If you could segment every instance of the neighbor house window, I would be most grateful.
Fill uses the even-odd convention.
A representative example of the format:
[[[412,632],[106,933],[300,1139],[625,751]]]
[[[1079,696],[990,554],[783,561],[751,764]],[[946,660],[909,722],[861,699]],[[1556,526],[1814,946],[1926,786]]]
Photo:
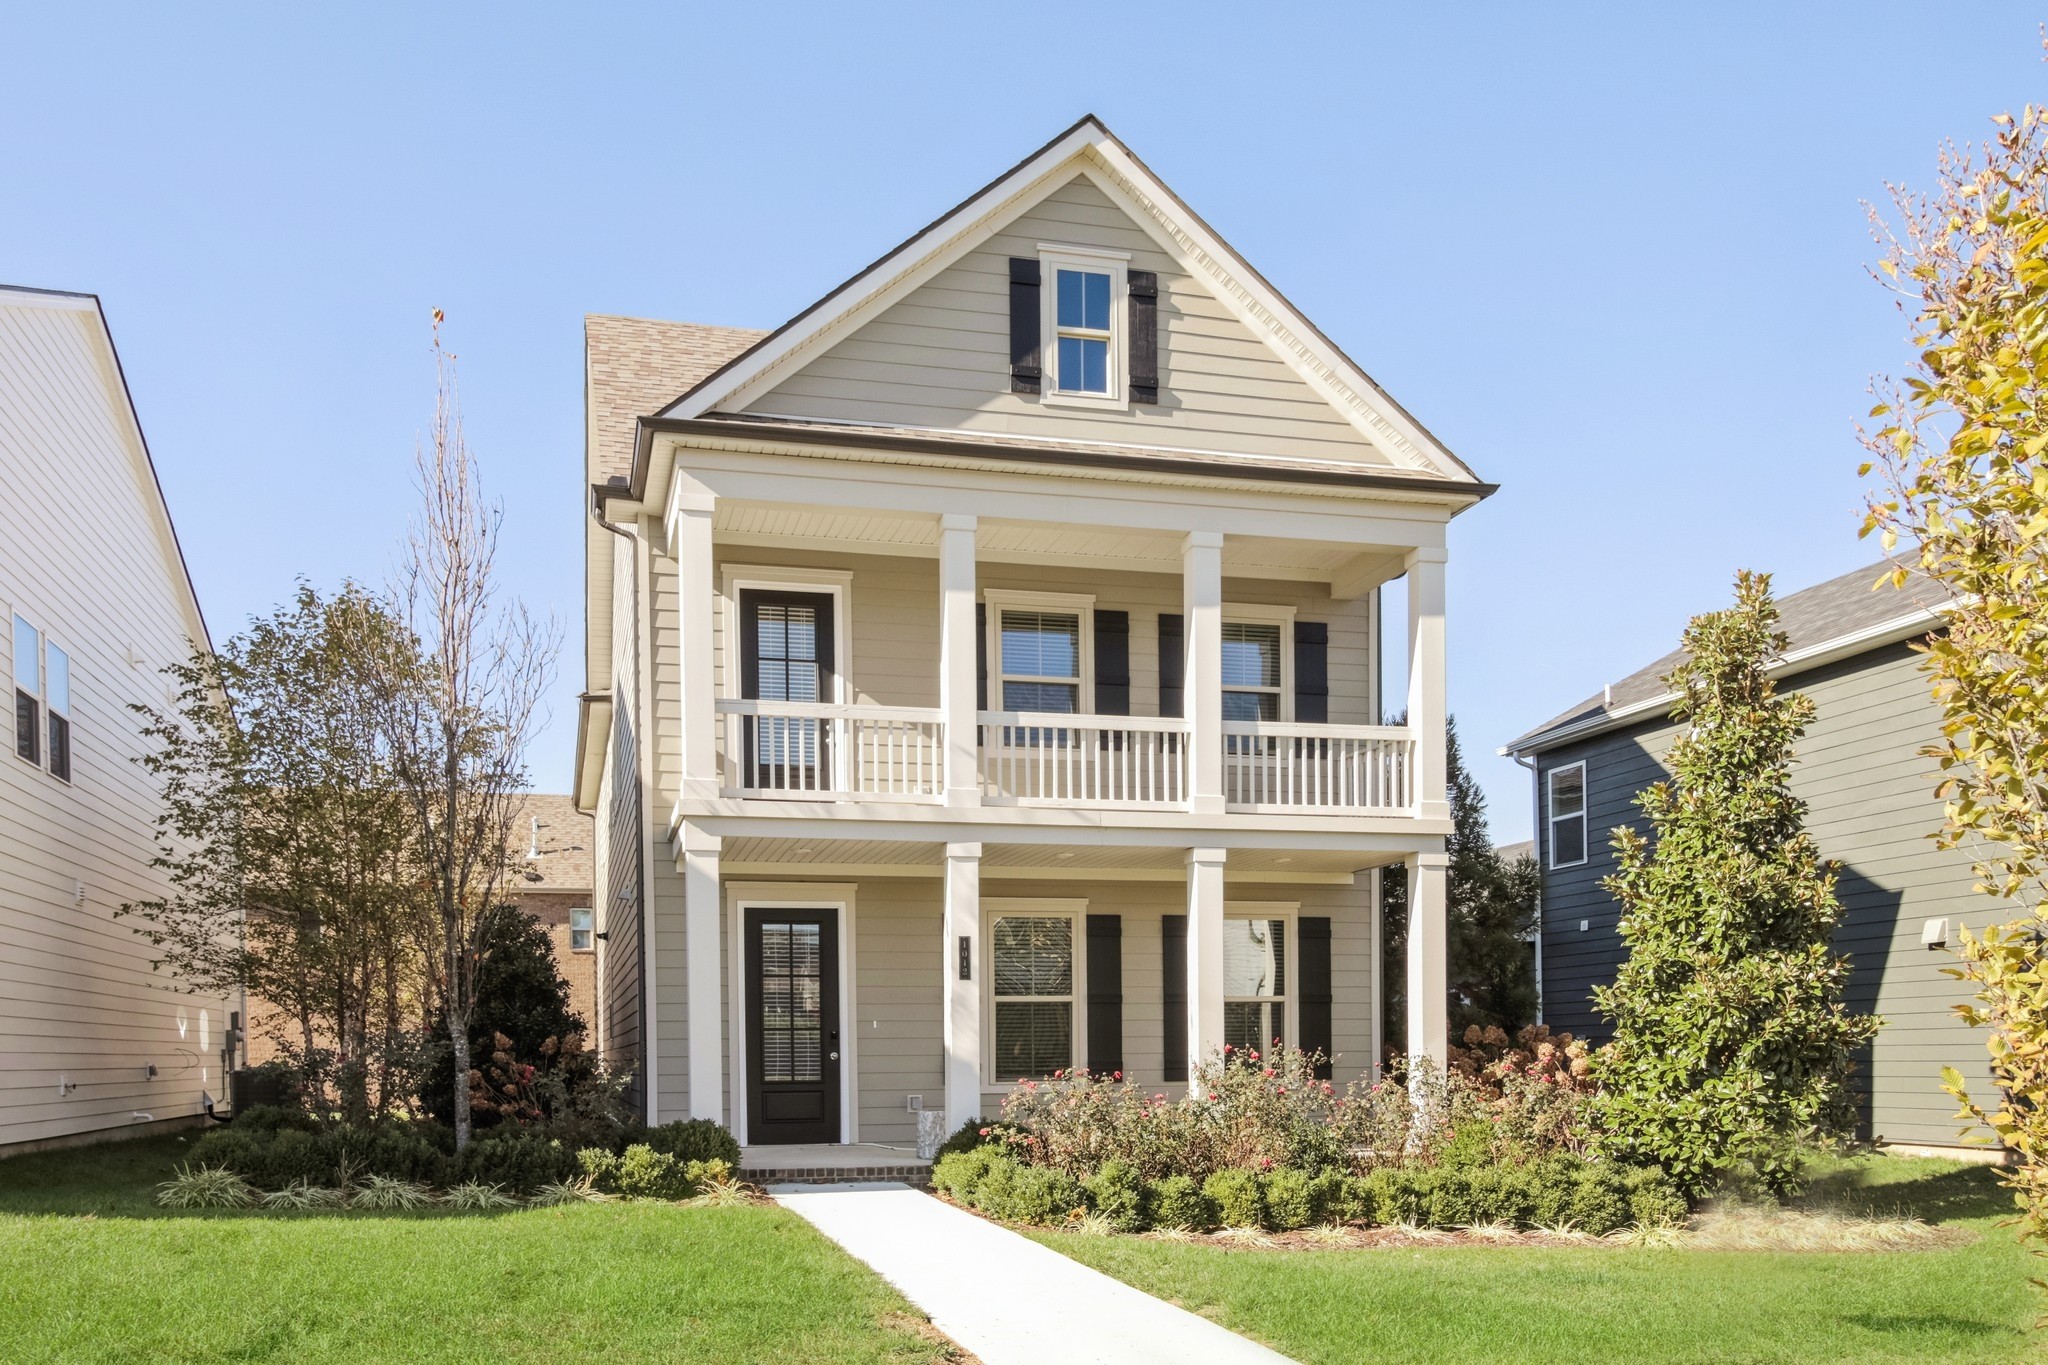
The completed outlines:
[[[570,946],[572,951],[584,952],[592,950],[593,917],[591,908],[572,908],[569,912],[569,924]]]
[[[17,615],[13,619],[13,669],[15,692],[15,742],[18,755],[31,762],[41,764],[42,714],[41,633]]]
[[[1075,919],[1069,915],[998,914],[992,922],[990,951],[993,1016],[992,1079],[1001,1082],[1040,1078],[1074,1065],[1075,1015]]]
[[[1224,979],[1224,1043],[1236,1050],[1265,1050],[1287,1039],[1286,1016],[1288,986],[1287,920],[1280,918],[1226,918],[1224,925],[1223,961]]]
[[[1549,864],[1553,869],[1582,865],[1587,859],[1586,764],[1580,762],[1550,769],[1547,775],[1548,793]]]
[[[1046,394],[1053,399],[1089,403],[1122,403],[1124,330],[1121,324],[1127,281],[1126,257],[1069,247],[1041,252],[1049,343]]]
[[[68,783],[71,776],[71,734],[68,654],[54,643],[45,642],[45,694],[47,711],[48,759],[49,772]]]
[[[1225,621],[1222,628],[1223,719],[1227,721],[1276,721],[1282,718],[1282,635],[1280,623]]]

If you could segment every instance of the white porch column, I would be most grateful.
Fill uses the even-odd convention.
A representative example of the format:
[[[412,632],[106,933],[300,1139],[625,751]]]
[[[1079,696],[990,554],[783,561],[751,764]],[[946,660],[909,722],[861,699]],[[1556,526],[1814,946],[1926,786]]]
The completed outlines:
[[[1199,814],[1221,814],[1224,809],[1224,776],[1222,718],[1222,533],[1209,531],[1188,532],[1183,542],[1184,634],[1187,656],[1184,673],[1183,712],[1189,725],[1191,810]]]
[[[946,991],[944,1028],[946,1122],[949,1133],[981,1115],[982,998],[981,976],[985,969],[980,907],[980,863],[983,846],[977,842],[950,842],[946,845],[942,961]]]
[[[1413,854],[1407,860],[1409,883],[1409,914],[1406,973],[1407,1047],[1410,1058],[1430,1056],[1440,1075],[1447,1063],[1447,886],[1449,855],[1440,852]]]
[[[686,999],[689,1116],[724,1122],[724,1064],[722,992],[720,839],[686,822],[681,827],[685,925]]]
[[[1187,973],[1189,1076],[1191,1083],[1197,1068],[1220,1053],[1224,1040],[1224,993],[1223,942],[1225,850],[1220,848],[1193,848],[1186,855],[1188,896]]]
[[[668,510],[669,546],[677,567],[681,726],[681,779],[677,796],[684,799],[716,799],[720,789],[713,638],[716,597],[713,569],[713,522],[716,500],[709,492],[684,488],[680,478]]]
[[[944,716],[943,792],[947,806],[971,806],[981,804],[978,759],[976,588],[976,515],[944,514],[940,526],[941,706]]]
[[[1409,621],[1409,688],[1407,724],[1416,737],[1415,790],[1418,817],[1425,819],[1449,819],[1447,792],[1445,581],[1446,550],[1432,547],[1412,549],[1406,556]]]

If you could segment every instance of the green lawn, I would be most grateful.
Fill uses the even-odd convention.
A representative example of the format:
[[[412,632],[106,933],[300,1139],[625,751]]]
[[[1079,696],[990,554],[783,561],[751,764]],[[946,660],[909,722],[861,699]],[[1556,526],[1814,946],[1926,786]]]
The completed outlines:
[[[793,1215],[770,1207],[706,1208],[610,1204],[497,1214],[174,1212],[153,1205],[154,1186],[187,1146],[173,1137],[0,1160],[0,1359],[19,1361],[375,1361],[606,1360],[834,1362],[922,1362],[946,1359],[946,1347],[904,1299]]]
[[[2026,1330],[2045,1305],[2027,1279],[2042,1269],[1997,1222],[2011,1206],[1989,1171],[1945,1162],[1868,1158],[1835,1164],[1815,1184],[1808,1202],[1879,1217],[1906,1213],[1978,1233],[1968,1245],[1939,1250],[1848,1254],[1717,1252],[1596,1247],[1582,1249],[1412,1248],[1294,1252],[1238,1249],[1132,1238],[1043,1233],[1046,1244],[1135,1286],[1194,1309],[1305,1362],[1624,1361],[1976,1362],[2040,1358],[2048,1343]]]

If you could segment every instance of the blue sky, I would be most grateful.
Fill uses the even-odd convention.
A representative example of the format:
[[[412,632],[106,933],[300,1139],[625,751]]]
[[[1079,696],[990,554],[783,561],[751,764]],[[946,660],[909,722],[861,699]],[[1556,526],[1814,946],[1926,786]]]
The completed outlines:
[[[1721,603],[1737,566],[1771,569],[1788,591],[1864,563],[1853,430],[1869,375],[1903,363],[1903,321],[1862,270],[1872,254],[1859,202],[1893,180],[1927,182],[1941,139],[1981,137],[1991,113],[2044,96],[2034,14],[2012,5],[1959,6],[1936,23],[1909,7],[1831,6],[1098,6],[1069,31],[1041,12],[966,5],[19,7],[0,93],[0,280],[102,295],[213,630],[222,635],[290,592],[293,577],[382,579],[411,504],[409,454],[432,405],[428,310],[446,308],[473,442],[507,511],[511,589],[562,618],[571,642],[533,774],[542,788],[566,788],[580,678],[581,315],[604,312],[772,327],[1086,111],[1095,112],[1404,404],[1503,491],[1453,526],[1451,700],[1504,840],[1528,833],[1528,783],[1494,747],[1669,649],[1688,614]]]

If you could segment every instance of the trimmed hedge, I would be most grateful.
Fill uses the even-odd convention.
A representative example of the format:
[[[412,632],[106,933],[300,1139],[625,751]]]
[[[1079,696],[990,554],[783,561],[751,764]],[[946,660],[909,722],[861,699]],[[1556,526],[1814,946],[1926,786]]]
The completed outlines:
[[[942,1156],[933,1169],[934,1187],[996,1219],[1056,1225],[1083,1206],[1109,1220],[1120,1232],[1164,1228],[1257,1227],[1282,1232],[1330,1222],[1451,1228],[1499,1224],[1525,1229],[1570,1227],[1597,1237],[1634,1224],[1653,1225],[1681,1222],[1690,1210],[1683,1195],[1663,1171],[1559,1158],[1520,1167],[1464,1168],[1380,1168],[1361,1178],[1330,1170],[1313,1176],[1298,1170],[1213,1172],[1201,1185],[1184,1175],[1144,1183],[1127,1163],[1112,1161],[1082,1183],[1052,1168],[1023,1166],[999,1148],[983,1146]]]

